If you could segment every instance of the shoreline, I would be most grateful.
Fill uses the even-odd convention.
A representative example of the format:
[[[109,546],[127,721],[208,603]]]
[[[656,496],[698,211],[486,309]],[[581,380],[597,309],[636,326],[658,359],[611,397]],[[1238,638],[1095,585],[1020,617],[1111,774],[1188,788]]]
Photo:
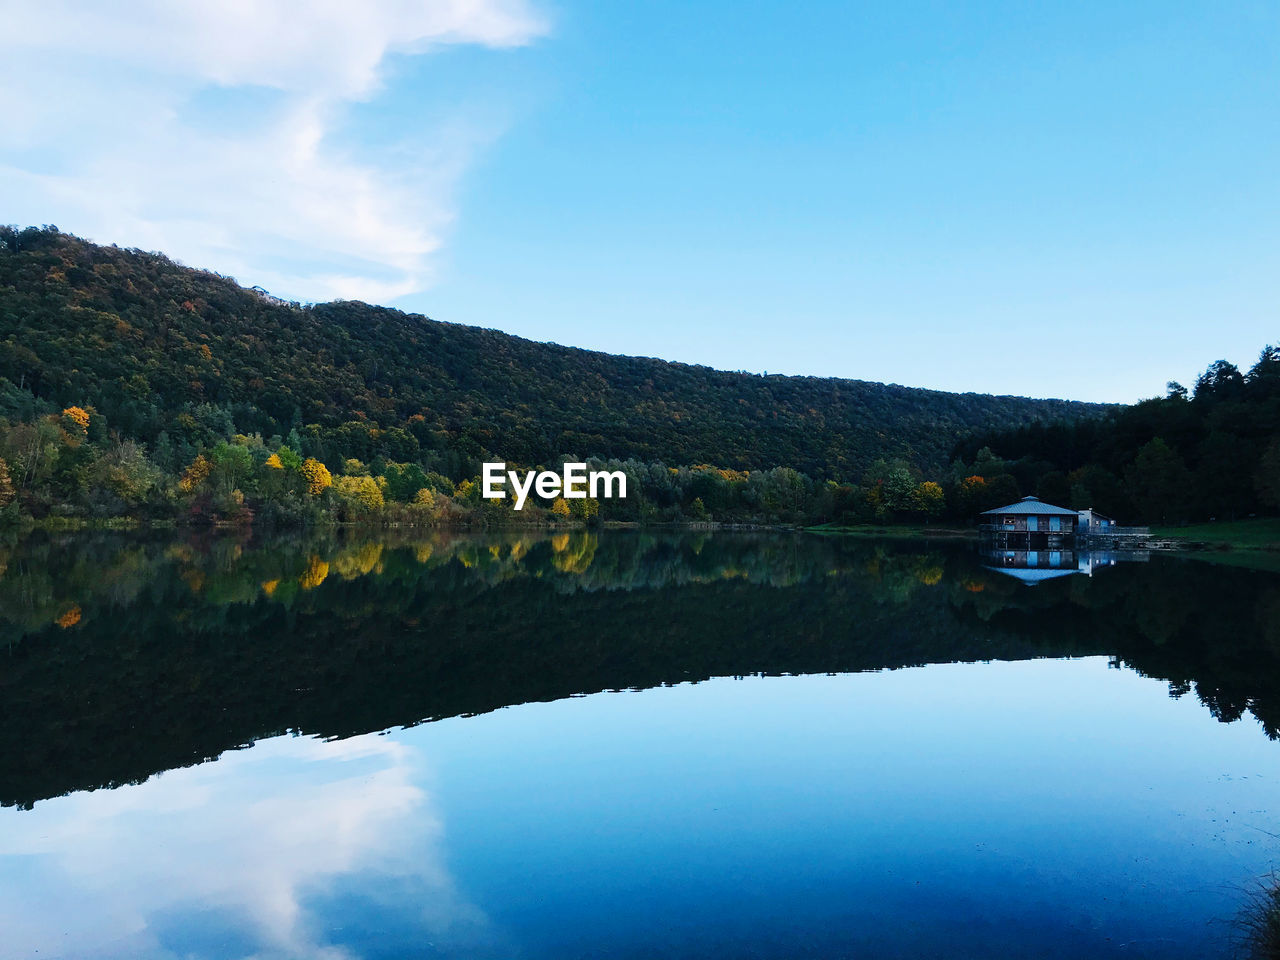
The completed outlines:
[[[885,539],[966,540],[978,540],[978,531],[974,528],[968,528],[914,524],[876,524],[854,525],[821,524],[802,528],[805,532],[828,536],[842,536]]]
[[[860,538],[939,540],[977,540],[981,538],[977,528],[924,524],[856,524],[850,525],[701,520],[651,522],[608,520],[593,523],[581,520],[557,521],[540,520],[521,523],[408,523],[401,520],[389,521],[330,520],[286,525],[221,521],[194,523],[173,517],[145,518],[120,516],[100,518],[74,517],[23,518],[9,523],[0,523],[0,532],[21,533],[39,531],[55,533],[88,531],[99,532],[143,530],[215,530],[278,531],[313,528],[345,529],[502,530],[525,529],[536,530],[681,530],[715,532],[786,532]],[[1238,552],[1257,554],[1280,554],[1280,518],[1252,518],[1240,521],[1218,521],[1179,525],[1153,525],[1151,539],[1140,548],[1154,551],[1220,555]]]

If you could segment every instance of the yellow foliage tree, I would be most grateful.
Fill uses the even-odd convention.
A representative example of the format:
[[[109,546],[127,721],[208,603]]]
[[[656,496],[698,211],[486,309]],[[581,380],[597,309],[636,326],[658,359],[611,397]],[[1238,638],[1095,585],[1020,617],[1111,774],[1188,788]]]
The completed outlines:
[[[313,496],[318,496],[333,484],[332,475],[324,464],[313,458],[307,458],[301,466],[300,471],[307,484],[308,493]]]
[[[306,570],[299,579],[299,584],[302,589],[307,590],[313,589],[321,584],[327,578],[329,571],[329,564],[314,554],[310,559]]]
[[[976,512],[987,504],[986,499],[987,484],[985,478],[979,475],[972,475],[960,481],[957,491],[957,496],[959,511],[964,514],[968,514]]]
[[[454,497],[457,501],[468,503],[478,502],[479,498],[478,492],[479,488],[477,484],[471,480],[467,479],[462,481],[455,485]]]
[[[212,463],[201,453],[186,469],[179,483],[179,488],[186,492],[190,492],[199,488],[208,478],[212,468]]]
[[[942,580],[944,572],[942,567],[938,565],[930,565],[921,569],[916,572],[916,577],[918,581],[925,585],[930,586],[936,585]]]
[[[571,540],[567,534],[562,534],[566,539],[564,546],[553,554],[552,563],[559,570],[566,573],[579,574],[585,573],[592,564],[598,540],[593,534],[578,533]]]
[[[942,487],[934,481],[924,481],[914,488],[911,498],[911,505],[913,509],[930,519],[940,516],[945,508],[945,495]]]
[[[383,493],[375,479],[369,476],[340,476],[333,483],[334,490],[344,499],[367,509],[380,509],[384,504]]]
[[[345,580],[352,580],[370,573],[381,570],[382,544],[368,542],[356,548],[342,552],[333,560],[332,569]]]
[[[264,463],[265,466],[276,470],[283,470],[284,466],[278,454],[279,453],[272,453],[266,460]]]
[[[558,498],[552,504],[551,513],[558,519],[569,519],[571,511],[568,504],[564,498]]]
[[[6,461],[0,457],[0,508],[7,506],[14,498],[15,492]]]
[[[599,500],[595,498],[575,499],[571,508],[573,516],[586,520],[590,520],[598,516],[600,507]]]

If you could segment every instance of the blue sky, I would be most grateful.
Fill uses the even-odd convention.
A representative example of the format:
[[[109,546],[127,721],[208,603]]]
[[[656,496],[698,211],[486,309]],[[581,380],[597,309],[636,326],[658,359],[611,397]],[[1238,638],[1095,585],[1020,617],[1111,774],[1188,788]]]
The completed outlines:
[[[91,4],[13,5],[0,107],[0,220],[52,223],[103,241],[154,248],[302,300],[351,295],[541,340],[737,369],[842,376],[951,389],[1118,401],[1157,394],[1222,356],[1246,366],[1280,330],[1280,9],[1270,3],[917,3],[873,4],[508,2],[316,4],[304,23],[283,0],[258,0],[238,6],[240,20],[139,1],[117,20],[96,22]],[[15,90],[43,89],[43,111],[21,110]]]

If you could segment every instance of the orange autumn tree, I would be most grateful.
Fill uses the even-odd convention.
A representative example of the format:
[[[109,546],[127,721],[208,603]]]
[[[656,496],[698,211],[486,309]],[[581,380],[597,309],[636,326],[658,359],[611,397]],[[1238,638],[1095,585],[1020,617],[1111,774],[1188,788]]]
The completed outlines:
[[[90,414],[84,409],[78,406],[71,406],[62,410],[62,416],[76,426],[82,431],[87,431],[90,419]]]
[[[961,480],[956,488],[958,512],[966,517],[978,512],[985,507],[988,496],[988,485],[984,477],[979,475],[972,475]]]

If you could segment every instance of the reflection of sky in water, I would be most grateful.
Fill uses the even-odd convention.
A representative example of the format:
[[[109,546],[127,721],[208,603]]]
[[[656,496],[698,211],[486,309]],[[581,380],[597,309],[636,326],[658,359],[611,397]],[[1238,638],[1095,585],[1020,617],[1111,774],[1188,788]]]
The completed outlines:
[[[1251,720],[1219,725],[1194,700],[1170,701],[1163,685],[1093,660],[942,666],[874,674],[733,680],[535,704],[337,743],[279,737],[196,768],[170,771],[141,785],[44,801],[32,811],[0,810],[0,918],[6,955],[184,957],[618,956],[831,956],[1107,956],[1196,957],[1220,955],[1245,884],[1269,869],[1276,854],[1276,760],[1280,753]]]
[[[42,954],[94,957],[349,957],[370,955],[341,945],[342,931],[315,904],[341,901],[353,886],[372,908],[384,909],[413,938],[426,941],[435,930],[483,929],[483,917],[457,898],[440,863],[440,824],[415,764],[416,750],[390,738],[372,735],[331,743],[293,736],[266,740],[247,750],[230,752],[214,763],[166,772],[141,785],[69,796],[41,803],[30,813],[5,810],[0,839],[6,894],[0,913],[7,949],[14,957]],[[393,891],[404,903],[378,901]]]

